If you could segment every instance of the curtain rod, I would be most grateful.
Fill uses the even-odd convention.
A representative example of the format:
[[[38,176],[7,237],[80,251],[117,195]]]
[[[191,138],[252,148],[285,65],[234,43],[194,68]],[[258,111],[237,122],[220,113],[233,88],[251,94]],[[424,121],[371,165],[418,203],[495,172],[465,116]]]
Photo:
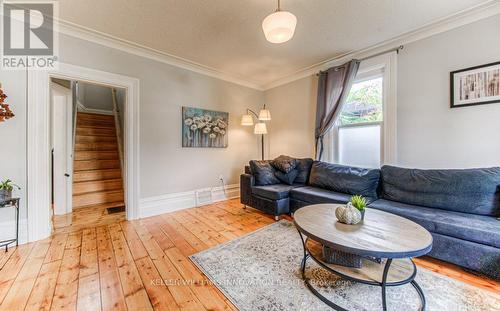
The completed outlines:
[[[404,50],[404,45],[400,45],[400,46],[393,48],[377,53],[373,55],[372,55],[359,59],[360,62],[365,60],[373,58],[387,53],[395,51],[395,52],[399,54],[399,53],[403,48]],[[320,72],[316,74],[318,76],[319,74],[323,72],[324,71],[320,71]]]

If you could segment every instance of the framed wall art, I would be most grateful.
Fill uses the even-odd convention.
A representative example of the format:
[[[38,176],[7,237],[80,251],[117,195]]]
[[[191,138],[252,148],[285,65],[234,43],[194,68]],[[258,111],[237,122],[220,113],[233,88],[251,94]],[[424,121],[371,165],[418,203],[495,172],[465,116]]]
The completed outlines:
[[[496,103],[500,103],[500,62],[497,62],[450,72],[451,95],[451,108],[463,107],[477,105]]]

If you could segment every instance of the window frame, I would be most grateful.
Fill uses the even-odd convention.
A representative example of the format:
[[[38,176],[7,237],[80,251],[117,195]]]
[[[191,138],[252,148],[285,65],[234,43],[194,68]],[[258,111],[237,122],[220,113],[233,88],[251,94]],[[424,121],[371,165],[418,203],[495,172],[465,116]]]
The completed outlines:
[[[340,158],[339,141],[339,129],[349,127],[356,127],[374,125],[380,125],[380,166],[387,164],[397,164],[397,126],[396,122],[397,114],[397,104],[396,100],[397,92],[396,88],[397,52],[392,52],[363,61],[360,66],[354,83],[358,83],[379,77],[382,77],[382,90],[383,116],[382,121],[355,123],[351,124],[341,125],[337,122],[327,136],[327,141],[331,144],[326,155],[330,162],[339,163]]]

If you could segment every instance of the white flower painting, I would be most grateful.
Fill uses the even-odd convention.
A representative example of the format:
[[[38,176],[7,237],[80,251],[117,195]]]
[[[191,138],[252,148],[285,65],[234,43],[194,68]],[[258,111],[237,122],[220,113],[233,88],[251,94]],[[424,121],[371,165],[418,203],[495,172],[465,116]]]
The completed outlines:
[[[182,147],[195,147],[222,148],[226,148],[228,144],[228,139],[227,134],[229,115],[227,112],[222,112],[207,110],[199,108],[182,107],[182,118],[183,122],[182,129]]]

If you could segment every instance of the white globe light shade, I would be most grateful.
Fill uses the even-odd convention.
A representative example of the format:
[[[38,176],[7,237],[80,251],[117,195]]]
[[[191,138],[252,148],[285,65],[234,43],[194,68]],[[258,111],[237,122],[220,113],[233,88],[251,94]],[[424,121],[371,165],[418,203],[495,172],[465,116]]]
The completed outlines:
[[[285,11],[278,11],[269,15],[263,20],[262,25],[263,30],[266,38],[269,42],[274,43],[283,43],[289,40],[293,37],[295,30],[297,22],[297,18],[292,13]]]

